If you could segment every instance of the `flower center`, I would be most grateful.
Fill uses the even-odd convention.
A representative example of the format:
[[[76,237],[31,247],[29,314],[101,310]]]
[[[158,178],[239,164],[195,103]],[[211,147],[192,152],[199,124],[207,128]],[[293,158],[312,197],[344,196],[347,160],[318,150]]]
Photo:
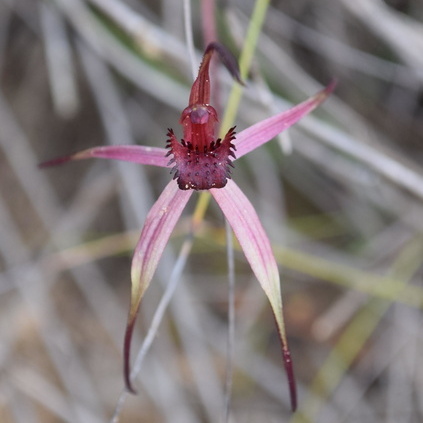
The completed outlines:
[[[167,148],[170,148],[166,156],[173,155],[168,165],[175,163],[175,165],[172,171],[180,189],[185,190],[191,189],[198,190],[207,190],[211,188],[221,188],[225,186],[228,178],[231,178],[230,169],[233,166],[231,158],[235,158],[235,147],[231,142],[235,137],[235,127],[230,129],[223,140],[219,139],[215,141],[206,136],[207,132],[204,127],[208,125],[211,114],[204,115],[204,109],[198,109],[198,111],[193,111],[189,118],[192,131],[188,140],[183,139],[179,142],[174,134],[173,130],[169,128],[168,135],[168,141]],[[194,123],[193,121],[200,121],[203,123]]]

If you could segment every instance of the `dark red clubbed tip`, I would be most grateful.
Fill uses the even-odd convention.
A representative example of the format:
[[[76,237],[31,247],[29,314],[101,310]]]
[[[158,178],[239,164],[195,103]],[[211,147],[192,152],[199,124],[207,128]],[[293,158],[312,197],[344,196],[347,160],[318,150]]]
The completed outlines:
[[[178,141],[172,129],[168,129],[168,134],[167,148],[170,148],[166,156],[173,155],[168,165],[175,164],[172,170],[173,178],[177,180],[178,185],[181,190],[207,190],[213,188],[221,188],[225,186],[227,182],[231,177],[231,168],[234,168],[231,158],[236,159],[235,152],[236,148],[232,142],[235,138],[235,126],[228,131],[228,132],[223,140],[218,139],[207,144],[201,149],[197,146],[194,147],[192,143],[184,140]]]

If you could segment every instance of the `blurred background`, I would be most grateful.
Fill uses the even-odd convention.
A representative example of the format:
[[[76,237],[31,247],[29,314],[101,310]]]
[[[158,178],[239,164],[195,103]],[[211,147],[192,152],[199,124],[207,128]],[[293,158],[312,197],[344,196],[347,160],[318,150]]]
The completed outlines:
[[[278,339],[269,304],[239,249],[235,244],[236,304],[231,422],[365,422],[414,423],[423,420],[422,314],[423,198],[423,5],[422,0],[274,0],[269,5],[236,121],[238,130],[310,97],[336,76],[339,85],[330,99],[286,134],[237,162],[233,177],[253,203],[271,239],[280,268],[286,321],[299,389],[299,410],[292,415]],[[148,211],[169,179],[169,171],[127,163],[97,160],[77,162],[50,169],[38,170],[37,163],[96,145],[139,144],[164,147],[168,126],[180,135],[179,114],[187,104],[192,75],[186,42],[182,0],[0,0],[0,422],[110,422],[123,386],[121,350],[129,303],[131,254]],[[120,422],[222,422],[225,385],[228,285],[224,221],[218,208],[212,203],[197,235],[179,283],[136,381],[140,395],[127,397],[119,414]],[[198,65],[204,45],[204,7],[216,5],[217,37],[239,56],[255,3],[251,0],[206,1],[191,1],[193,32]],[[187,235],[197,196],[193,196],[173,235],[141,307],[133,347],[134,358],[149,327]],[[219,72],[221,111],[232,83],[226,71]]]

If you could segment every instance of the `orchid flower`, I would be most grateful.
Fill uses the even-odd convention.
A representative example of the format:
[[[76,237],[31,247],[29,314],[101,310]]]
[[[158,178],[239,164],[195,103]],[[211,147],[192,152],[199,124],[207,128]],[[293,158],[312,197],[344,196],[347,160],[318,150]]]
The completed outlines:
[[[173,180],[169,182],[148,214],[133,256],[131,268],[131,299],[124,344],[124,376],[127,389],[134,393],[130,377],[130,349],[134,326],[142,298],[152,279],[168,240],[184,208],[194,191],[208,190],[217,202],[231,226],[255,275],[269,300],[276,323],[281,344],[284,365],[287,373],[292,409],[296,408],[296,388],[291,357],[284,325],[279,273],[270,242],[252,205],[231,177],[231,170],[234,161],[267,142],[292,125],[324,101],[334,88],[334,83],[299,105],[253,125],[236,135],[234,127],[229,129],[223,140],[215,137],[215,127],[218,121],[217,111],[210,104],[210,89],[209,66],[213,53],[217,52],[222,62],[234,78],[241,84],[238,65],[235,59],[223,45],[213,42],[206,48],[197,78],[194,82],[190,94],[188,107],[182,112],[180,123],[183,127],[183,139],[178,140],[172,129],[168,130],[167,148],[127,145],[94,147],[69,156],[59,158],[43,163],[41,167],[56,165],[73,160],[96,158],[120,160],[162,167],[172,167]]]

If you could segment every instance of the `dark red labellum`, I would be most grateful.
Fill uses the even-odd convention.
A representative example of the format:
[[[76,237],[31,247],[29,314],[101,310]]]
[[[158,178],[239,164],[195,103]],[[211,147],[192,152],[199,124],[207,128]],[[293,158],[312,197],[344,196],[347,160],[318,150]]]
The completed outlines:
[[[218,139],[212,142],[201,150],[190,142],[183,140],[179,143],[171,129],[168,133],[169,138],[167,147],[170,148],[168,155],[172,154],[173,156],[169,163],[176,163],[172,171],[180,189],[185,190],[191,189],[198,190],[207,190],[211,188],[221,188],[225,186],[228,178],[231,178],[230,169],[233,165],[230,157],[235,158],[234,152],[235,148],[231,141],[235,138],[234,128],[231,128],[224,140]]]

